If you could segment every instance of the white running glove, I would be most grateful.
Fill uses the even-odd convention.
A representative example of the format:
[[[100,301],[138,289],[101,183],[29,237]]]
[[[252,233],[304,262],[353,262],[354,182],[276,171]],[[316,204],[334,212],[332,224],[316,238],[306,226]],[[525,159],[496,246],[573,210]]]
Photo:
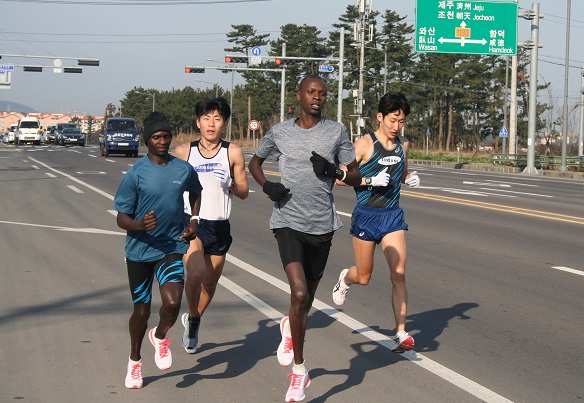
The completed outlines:
[[[408,179],[405,180],[405,184],[406,184],[411,187],[418,188],[420,185],[420,179],[416,171],[414,171],[410,173]]]
[[[232,186],[233,182],[233,179],[228,175],[226,171],[220,168],[215,168],[213,171],[214,178],[218,181],[219,181],[222,187],[226,189],[228,189]]]
[[[377,186],[381,187],[386,186],[388,185],[390,180],[390,176],[387,172],[387,171],[389,167],[386,167],[385,169],[380,172],[375,176],[371,178],[371,186]]]

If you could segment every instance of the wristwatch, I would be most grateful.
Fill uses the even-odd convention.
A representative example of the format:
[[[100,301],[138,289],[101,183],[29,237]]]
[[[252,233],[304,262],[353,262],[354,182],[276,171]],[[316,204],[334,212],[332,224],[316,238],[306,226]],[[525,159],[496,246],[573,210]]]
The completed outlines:
[[[370,186],[371,186],[372,178],[370,177],[366,177],[365,180],[365,185]]]
[[[195,215],[191,217],[190,220],[191,222],[196,220],[198,224],[200,222],[200,218],[199,215]]]

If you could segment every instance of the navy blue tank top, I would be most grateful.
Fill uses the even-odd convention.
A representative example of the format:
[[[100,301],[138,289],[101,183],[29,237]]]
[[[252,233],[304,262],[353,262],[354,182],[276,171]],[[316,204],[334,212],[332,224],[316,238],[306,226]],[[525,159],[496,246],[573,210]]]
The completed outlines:
[[[388,168],[387,173],[390,174],[390,181],[387,186],[381,187],[359,186],[354,188],[357,196],[357,204],[364,206],[378,208],[390,208],[399,206],[399,199],[401,183],[401,178],[404,165],[404,154],[399,135],[396,139],[396,145],[394,149],[390,150],[386,149],[373,132],[370,135],[373,141],[373,152],[371,158],[358,166],[361,173],[362,177],[373,177],[386,168]]]

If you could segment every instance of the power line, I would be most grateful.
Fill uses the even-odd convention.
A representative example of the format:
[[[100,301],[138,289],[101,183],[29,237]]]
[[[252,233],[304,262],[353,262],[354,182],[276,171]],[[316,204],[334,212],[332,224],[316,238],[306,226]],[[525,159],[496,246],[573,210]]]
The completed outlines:
[[[108,6],[134,6],[141,5],[139,6],[177,5],[222,4],[266,2],[276,1],[274,0],[129,0],[117,1],[113,0],[107,1],[98,1],[92,0],[88,1],[76,0],[3,0],[20,3],[54,4],[75,5]]]

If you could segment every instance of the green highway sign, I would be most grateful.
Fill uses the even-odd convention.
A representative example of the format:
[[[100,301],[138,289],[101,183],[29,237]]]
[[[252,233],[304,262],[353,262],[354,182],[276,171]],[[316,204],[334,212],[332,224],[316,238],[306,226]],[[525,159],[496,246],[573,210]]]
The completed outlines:
[[[436,0],[417,0],[416,9],[416,21],[415,48],[416,52],[429,53],[457,53],[508,56],[517,55],[517,38],[518,4],[514,2],[488,1]]]

